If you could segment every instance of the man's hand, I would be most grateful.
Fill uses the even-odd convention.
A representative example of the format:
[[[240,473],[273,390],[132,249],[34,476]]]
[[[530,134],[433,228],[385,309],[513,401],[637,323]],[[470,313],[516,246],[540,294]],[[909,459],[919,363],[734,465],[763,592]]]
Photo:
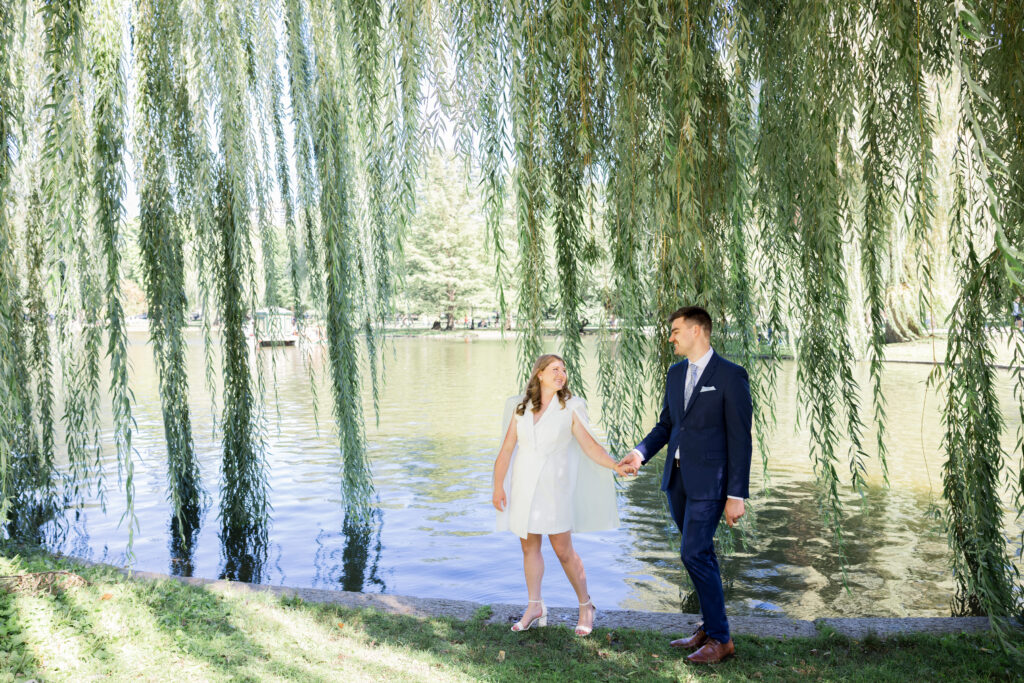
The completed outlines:
[[[492,503],[497,510],[502,511],[505,509],[506,503],[506,496],[503,487],[495,487],[492,497]]]
[[[745,504],[743,499],[728,498],[724,510],[726,521],[729,527],[733,527],[736,523],[745,513]]]
[[[618,465],[626,469],[629,474],[636,474],[642,464],[642,457],[634,450],[620,460]]]
[[[614,468],[615,473],[620,477],[624,477],[636,474],[637,470],[623,459],[623,460],[616,464]]]

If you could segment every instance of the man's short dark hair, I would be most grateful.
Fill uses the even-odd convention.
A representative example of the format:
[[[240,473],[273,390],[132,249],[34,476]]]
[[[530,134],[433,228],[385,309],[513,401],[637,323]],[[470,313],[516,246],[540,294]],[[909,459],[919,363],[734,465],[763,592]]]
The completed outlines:
[[[712,320],[710,314],[703,308],[696,306],[688,306],[679,309],[672,313],[668,321],[670,326],[677,319],[682,318],[686,321],[698,325],[704,329],[706,333],[710,336],[712,331]]]

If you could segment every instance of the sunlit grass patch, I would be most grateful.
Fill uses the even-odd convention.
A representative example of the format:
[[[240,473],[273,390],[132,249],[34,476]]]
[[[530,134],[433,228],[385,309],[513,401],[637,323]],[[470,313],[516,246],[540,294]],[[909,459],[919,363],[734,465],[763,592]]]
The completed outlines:
[[[11,573],[67,567],[87,578],[89,585],[57,594],[23,595],[0,593],[0,681],[32,678],[49,681],[77,681],[95,679],[163,681],[474,681],[695,681],[710,677],[727,681],[856,680],[1012,680],[1018,670],[986,635],[910,636],[854,641],[826,629],[814,639],[777,640],[738,636],[736,658],[714,667],[695,668],[657,632],[598,629],[587,639],[577,638],[565,624],[516,634],[505,625],[486,623],[490,610],[482,609],[467,622],[448,618],[423,619],[328,604],[315,604],[240,587],[194,586],[171,580],[133,580],[105,567],[82,567],[35,551],[19,559],[0,555],[0,572]]]

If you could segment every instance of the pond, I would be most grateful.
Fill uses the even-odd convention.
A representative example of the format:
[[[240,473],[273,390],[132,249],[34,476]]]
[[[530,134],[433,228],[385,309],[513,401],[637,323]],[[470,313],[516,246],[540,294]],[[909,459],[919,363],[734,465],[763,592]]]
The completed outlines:
[[[492,533],[491,474],[505,398],[518,392],[515,342],[456,338],[394,338],[386,357],[387,380],[380,397],[379,424],[375,422],[370,387],[363,394],[375,493],[372,523],[355,527],[344,520],[339,458],[322,358],[314,357],[319,400],[317,413],[301,350],[291,347],[260,351],[268,378],[276,374],[276,390],[267,390],[267,459],[272,510],[266,557],[254,573],[262,583],[471,600],[486,603],[521,603],[526,597],[518,539],[510,533]],[[939,398],[925,386],[930,365],[887,364],[883,380],[889,415],[889,487],[884,486],[877,460],[870,461],[870,491],[864,500],[846,489],[845,545],[848,556],[846,590],[835,544],[818,511],[806,430],[797,425],[795,365],[782,363],[775,402],[777,423],[769,442],[769,493],[764,493],[760,454],[755,450],[748,521],[722,564],[728,611],[735,615],[780,615],[808,619],[831,616],[945,616],[953,587],[947,542],[935,512],[941,502],[942,462]],[[133,333],[129,350],[133,373],[138,531],[133,546],[135,569],[209,577],[219,577],[226,571],[218,524],[220,443],[213,436],[214,407],[204,382],[203,349],[199,335],[189,336],[190,390],[195,443],[207,495],[192,554],[183,555],[171,532],[161,414],[153,356],[145,333]],[[577,535],[574,542],[586,566],[591,595],[600,609],[693,610],[678,553],[679,540],[659,488],[662,453],[635,478],[617,486],[622,526],[613,532]],[[120,522],[124,504],[115,476],[108,476],[106,512],[93,495],[50,544],[66,554],[123,565],[128,531]],[[575,595],[546,542],[544,596],[549,605],[576,605]],[[588,338],[585,380],[592,418],[601,434],[595,341]],[[998,387],[1009,430],[1005,444],[1011,448],[1017,423],[1009,374],[1001,370]],[[109,412],[103,416],[106,471],[116,473]],[[874,445],[869,395],[862,396],[867,445]],[[867,387],[867,367],[860,365],[856,377]],[[1021,526],[1015,521],[1012,543],[1019,542]],[[653,406],[643,430],[655,424]]]

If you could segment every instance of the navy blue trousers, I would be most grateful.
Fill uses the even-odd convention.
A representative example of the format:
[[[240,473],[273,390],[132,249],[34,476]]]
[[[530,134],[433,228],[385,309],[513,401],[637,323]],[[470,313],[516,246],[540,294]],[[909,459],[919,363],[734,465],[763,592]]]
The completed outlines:
[[[679,470],[675,469],[670,478],[667,494],[670,512],[682,536],[680,551],[682,561],[696,589],[704,622],[704,629],[707,636],[726,644],[730,639],[730,633],[725,611],[724,595],[719,566],[713,543],[714,535],[723,512],[726,500],[698,500],[688,499],[684,491]]]

